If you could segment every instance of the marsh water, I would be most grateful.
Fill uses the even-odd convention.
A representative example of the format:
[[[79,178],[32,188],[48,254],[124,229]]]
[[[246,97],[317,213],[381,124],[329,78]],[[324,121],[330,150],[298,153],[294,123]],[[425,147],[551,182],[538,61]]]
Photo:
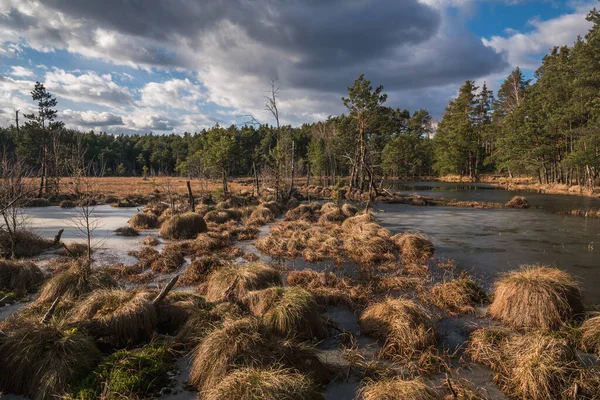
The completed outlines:
[[[478,276],[489,282],[501,272],[516,268],[520,265],[539,263],[554,265],[571,273],[578,277],[584,290],[584,302],[589,305],[600,305],[600,219],[559,214],[574,209],[600,208],[600,199],[580,196],[542,194],[533,192],[509,191],[489,185],[436,182],[405,182],[389,185],[389,191],[401,194],[416,194],[450,199],[505,203],[516,195],[526,196],[532,208],[526,210],[504,209],[478,209],[458,207],[420,207],[398,204],[378,204],[382,211],[378,215],[381,224],[395,233],[409,230],[425,233],[431,238],[436,248],[436,255],[456,260],[462,268],[471,270]]]
[[[461,268],[471,271],[485,282],[489,282],[501,272],[516,268],[520,265],[538,263],[553,265],[570,272],[580,279],[584,292],[584,301],[589,305],[600,305],[600,219],[566,215],[559,212],[580,208],[600,208],[600,199],[580,196],[556,195],[509,191],[483,184],[470,184],[435,182],[404,182],[388,185],[389,190],[401,194],[416,194],[450,199],[505,203],[516,195],[526,196],[532,208],[524,210],[504,209],[480,209],[438,206],[422,207],[399,204],[376,204],[380,211],[377,215],[381,224],[395,233],[407,231],[417,231],[428,235],[434,243],[437,256],[456,260]],[[93,214],[99,225],[95,232],[98,258],[104,263],[116,262],[135,263],[135,259],[127,255],[127,251],[139,246],[145,235],[129,238],[116,236],[113,230],[126,225],[129,218],[139,211],[135,208],[112,208],[108,206],[98,206]],[[27,208],[30,227],[42,236],[53,237],[59,229],[64,228],[63,238],[66,242],[82,240],[81,234],[72,222],[75,211],[57,207]]]

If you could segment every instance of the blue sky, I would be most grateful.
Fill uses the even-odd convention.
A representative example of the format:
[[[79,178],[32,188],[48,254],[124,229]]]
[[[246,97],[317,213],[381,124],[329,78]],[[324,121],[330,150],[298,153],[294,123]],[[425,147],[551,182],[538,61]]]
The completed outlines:
[[[249,115],[262,122],[272,122],[264,109],[264,97],[274,77],[281,88],[279,100],[283,122],[295,125],[319,120],[344,112],[340,98],[361,72],[376,85],[383,84],[389,96],[388,106],[412,109],[426,108],[439,119],[446,105],[467,78],[494,88],[518,65],[531,77],[542,57],[552,46],[570,44],[590,27],[584,16],[598,2],[581,0],[334,0],[324,1],[232,0],[225,2],[218,0],[106,0],[98,3],[75,0],[0,0],[0,127],[12,123],[15,108],[27,113],[34,106],[28,94],[37,79],[58,97],[60,117],[70,127],[84,130],[95,129],[114,133],[191,132],[219,123],[226,124],[247,122]]]

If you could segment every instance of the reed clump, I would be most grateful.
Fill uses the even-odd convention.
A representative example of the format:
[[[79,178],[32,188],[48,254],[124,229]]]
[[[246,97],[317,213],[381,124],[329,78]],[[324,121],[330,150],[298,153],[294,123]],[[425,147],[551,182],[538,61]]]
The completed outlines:
[[[240,300],[246,296],[250,291],[256,290],[265,289],[271,286],[277,286],[281,285],[281,277],[279,272],[266,264],[260,262],[256,262],[245,266],[230,266],[218,269],[210,274],[207,281],[206,294],[206,299],[211,302],[218,302],[232,300]]]
[[[60,397],[75,383],[93,369],[100,357],[100,353],[91,337],[77,329],[66,329],[61,325],[53,322],[46,324],[28,319],[23,319],[2,328],[3,335],[0,341],[0,390],[15,394],[25,395],[35,400],[40,400]]]
[[[97,290],[77,306],[73,313],[73,320],[85,327],[92,333],[102,338],[104,342],[117,346],[138,343],[149,338],[156,329],[157,323],[157,317],[156,310],[152,302],[154,295],[146,291],[133,291],[121,289]]]
[[[244,301],[248,306],[249,310],[256,316],[260,317],[265,327],[270,331],[277,335],[302,340],[322,339],[327,333],[316,302],[312,294],[303,288],[297,287],[284,288],[280,287],[272,287],[266,289],[250,292]]]
[[[404,380],[397,378],[391,378],[378,381],[372,381],[361,387],[357,398],[361,400],[390,400],[394,399],[413,400],[442,400],[441,396],[421,379],[408,380]]]
[[[381,353],[391,358],[398,356],[411,356],[415,353],[426,349],[436,344],[436,336],[431,315],[424,308],[414,301],[400,298],[396,299],[389,298],[381,302],[373,304],[366,308],[359,320],[362,331],[367,334],[386,341]]]
[[[190,212],[188,213],[175,215],[163,223],[160,230],[160,236],[165,239],[173,240],[195,239],[201,232],[206,232],[207,228],[206,222],[204,221],[203,217],[195,213]]]
[[[245,367],[268,367],[276,364],[299,373],[303,373],[318,383],[325,383],[328,379],[329,374],[328,370],[319,359],[311,347],[275,337],[260,324],[258,320],[249,318],[234,320],[225,320],[222,327],[211,332],[194,350],[192,367],[189,382],[200,392],[200,396],[205,396],[233,371]]]
[[[535,265],[533,266],[522,266],[520,270],[507,273],[496,282],[494,291],[493,300],[488,310],[490,316],[518,329],[542,329],[549,330],[557,328],[583,311],[578,284],[569,274],[556,268]]]
[[[253,400],[257,399],[272,400],[318,400],[323,398],[319,392],[318,386],[306,376],[290,369],[272,368],[258,368],[246,367],[230,373],[216,386],[208,391],[204,397],[207,400]]]

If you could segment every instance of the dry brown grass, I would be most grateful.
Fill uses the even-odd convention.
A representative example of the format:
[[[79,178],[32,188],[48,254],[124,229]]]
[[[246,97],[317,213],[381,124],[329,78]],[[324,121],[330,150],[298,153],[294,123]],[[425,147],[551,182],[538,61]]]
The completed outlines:
[[[51,240],[43,238],[35,233],[25,230],[18,230],[14,232],[16,245],[15,244],[14,254],[15,258],[33,257],[40,255],[45,251],[52,248],[53,244]],[[10,236],[6,230],[0,228],[0,256],[7,258],[11,257],[11,240]]]
[[[275,218],[275,213],[269,208],[262,204],[254,209],[250,215],[249,219],[256,222],[263,222],[261,223],[256,223],[259,225],[263,225],[274,220]]]
[[[272,368],[265,369],[257,368],[243,368],[233,372],[228,375],[215,387],[209,390],[203,398],[207,400],[288,400],[318,400],[322,398],[317,387],[311,379],[301,374],[288,369]]]
[[[93,369],[100,357],[100,353],[94,344],[93,339],[77,330],[69,330],[54,324],[45,325],[38,322],[23,319],[2,330],[3,334],[0,345],[0,388],[9,393],[25,395],[35,400],[58,398],[63,395],[70,385],[76,383]]]
[[[185,213],[187,214],[176,215],[164,222],[161,227],[160,232],[160,236],[166,239],[174,240],[189,239],[194,239],[198,234],[206,231],[207,227],[206,223],[200,215],[193,213]]]
[[[541,266],[524,266],[519,270],[510,272],[504,275],[495,285],[493,301],[488,310],[490,316],[518,329],[555,329],[583,311],[578,284],[569,274],[556,268]]]
[[[142,244],[146,246],[156,246],[160,244],[160,241],[156,238],[152,236],[148,235],[142,242]]]
[[[407,380],[402,380],[398,378],[392,378],[379,381],[372,381],[361,387],[358,394],[357,398],[361,400],[394,400],[398,399],[407,400],[441,400],[441,396],[421,379]]]
[[[136,229],[152,229],[157,228],[159,224],[157,216],[150,212],[145,211],[135,215],[127,221],[130,226]]]
[[[285,218],[286,221],[291,221],[302,220],[313,221],[317,212],[321,209],[321,205],[318,203],[313,203],[309,204],[300,204],[298,207],[291,209],[286,213]]]
[[[522,196],[514,196],[510,201],[505,204],[505,207],[509,208],[524,209],[529,208],[530,206],[526,198]]]
[[[581,326],[582,340],[582,346],[585,351],[590,352],[596,353],[600,358],[600,313],[596,313],[589,318],[585,320]]]
[[[96,290],[116,287],[116,282],[105,271],[92,269],[83,267],[77,259],[68,270],[60,272],[47,281],[41,289],[40,295],[36,301],[42,303],[53,302],[59,295],[63,299],[67,300],[80,298]]]
[[[17,292],[21,294],[30,293],[36,291],[44,280],[44,275],[40,268],[35,265],[34,263],[27,261],[0,260],[0,290],[6,291]]]
[[[239,221],[241,218],[241,214],[239,210],[233,209],[218,209],[211,211],[207,212],[204,216],[204,220],[207,222],[213,222],[219,224],[223,224],[229,221]]]
[[[373,266],[380,263],[394,261],[396,260],[396,246],[392,239],[391,233],[386,229],[374,222],[363,222],[371,219],[370,214],[364,214],[364,215],[348,218],[342,224],[344,246],[345,254],[349,259],[362,266]],[[347,224],[349,220],[355,220],[351,223]]]
[[[397,244],[401,252],[403,262],[407,264],[417,263],[421,263],[427,260],[434,254],[435,249],[430,239],[425,235],[417,233],[405,233],[392,236],[392,240]]]
[[[570,387],[573,374],[577,367],[575,351],[563,340],[537,333],[531,333],[527,335],[519,335],[512,338],[505,346],[505,354],[507,358],[508,371],[505,377],[500,378],[501,389],[510,396],[515,398],[537,400],[566,398],[565,394]]]
[[[226,320],[221,328],[210,333],[195,349],[189,383],[198,389],[201,397],[206,395],[212,389],[218,385],[229,373],[239,368],[250,366],[261,367],[271,366],[277,364],[295,371],[306,374],[320,383],[328,380],[328,370],[319,360],[312,348],[274,337],[260,325],[258,320],[248,318],[239,320]]]
[[[474,281],[468,278],[463,278],[434,285],[426,296],[425,300],[429,301],[430,303],[452,315],[469,313],[472,314],[476,311],[475,307],[487,301],[487,295]]]
[[[208,279],[207,284],[206,299],[211,302],[218,302],[232,300],[240,300],[246,296],[250,291],[264,289],[273,286],[281,285],[281,276],[275,269],[261,262],[257,262],[244,266],[232,266],[221,268],[211,273]]]
[[[184,256],[179,252],[168,249],[162,251],[157,258],[153,260],[150,266],[153,272],[161,273],[165,274],[168,273],[173,272],[180,268],[185,262]]]
[[[191,264],[187,266],[181,275],[178,281],[178,285],[195,285],[206,281],[211,272],[217,269],[225,267],[231,267],[231,265],[227,262],[218,257],[212,256],[205,256],[193,260]]]
[[[138,343],[149,338],[156,329],[157,323],[157,317],[156,310],[152,302],[154,294],[144,291],[132,291],[121,289],[114,289],[110,290],[100,290],[93,293],[81,303],[77,307],[73,312],[73,320],[83,324],[88,327],[98,327],[99,334],[105,342],[118,346]],[[90,331],[94,333],[94,328]]]
[[[412,356],[413,353],[418,352],[436,344],[436,336],[431,315],[421,306],[413,301],[399,298],[395,299],[388,298],[383,302],[372,304],[364,311],[359,320],[362,331],[367,334],[386,341],[381,354],[393,358],[397,356]]]
[[[337,277],[336,275],[330,272],[318,272],[308,269],[300,271],[291,271],[287,276],[287,281],[288,285],[301,287],[312,293],[317,303],[324,307],[340,305],[345,305],[353,309],[358,308],[366,303],[369,296],[369,292],[361,287],[353,285],[346,279]]]
[[[472,360],[486,366],[495,371],[501,371],[506,365],[506,361],[503,349],[510,337],[510,332],[503,328],[481,328],[476,330],[471,334],[466,351],[466,352]]]
[[[279,336],[302,340],[323,339],[327,332],[319,312],[318,306],[312,294],[303,288],[297,287],[284,288],[280,287],[272,287],[258,291],[250,292],[244,301],[255,316],[261,317],[264,326],[270,331]]]

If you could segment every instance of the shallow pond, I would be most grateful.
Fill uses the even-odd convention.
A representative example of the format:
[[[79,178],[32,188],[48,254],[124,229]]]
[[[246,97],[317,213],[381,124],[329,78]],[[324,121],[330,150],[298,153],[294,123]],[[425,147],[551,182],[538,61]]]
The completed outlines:
[[[99,205],[94,208],[90,218],[91,224],[94,228],[92,244],[94,249],[94,258],[101,264],[121,263],[132,264],[138,260],[128,255],[128,251],[138,247],[141,240],[146,236],[146,232],[140,232],[140,236],[134,237],[127,237],[117,236],[114,230],[121,227],[127,226],[127,221],[138,212],[138,208],[115,208],[108,205]],[[77,242],[85,242],[85,235],[80,228],[79,215],[77,209],[64,209],[53,205],[53,207],[34,207],[25,209],[26,227],[43,237],[53,238],[60,229],[64,229],[61,240],[66,243]]]
[[[436,255],[457,260],[461,267],[473,270],[475,274],[489,281],[500,272],[516,268],[522,264],[543,263],[557,266],[570,272],[580,279],[584,292],[584,301],[589,305],[600,304],[600,219],[563,215],[558,212],[576,208],[600,208],[600,199],[565,195],[550,195],[528,192],[514,192],[482,185],[428,182],[411,182],[390,190],[403,194],[416,194],[453,199],[504,203],[516,195],[526,196],[532,208],[525,210],[503,209],[480,209],[449,207],[420,207],[398,204],[378,204],[381,210],[377,217],[384,226],[395,233],[406,231],[417,231],[427,234],[433,241],[436,248]]]

